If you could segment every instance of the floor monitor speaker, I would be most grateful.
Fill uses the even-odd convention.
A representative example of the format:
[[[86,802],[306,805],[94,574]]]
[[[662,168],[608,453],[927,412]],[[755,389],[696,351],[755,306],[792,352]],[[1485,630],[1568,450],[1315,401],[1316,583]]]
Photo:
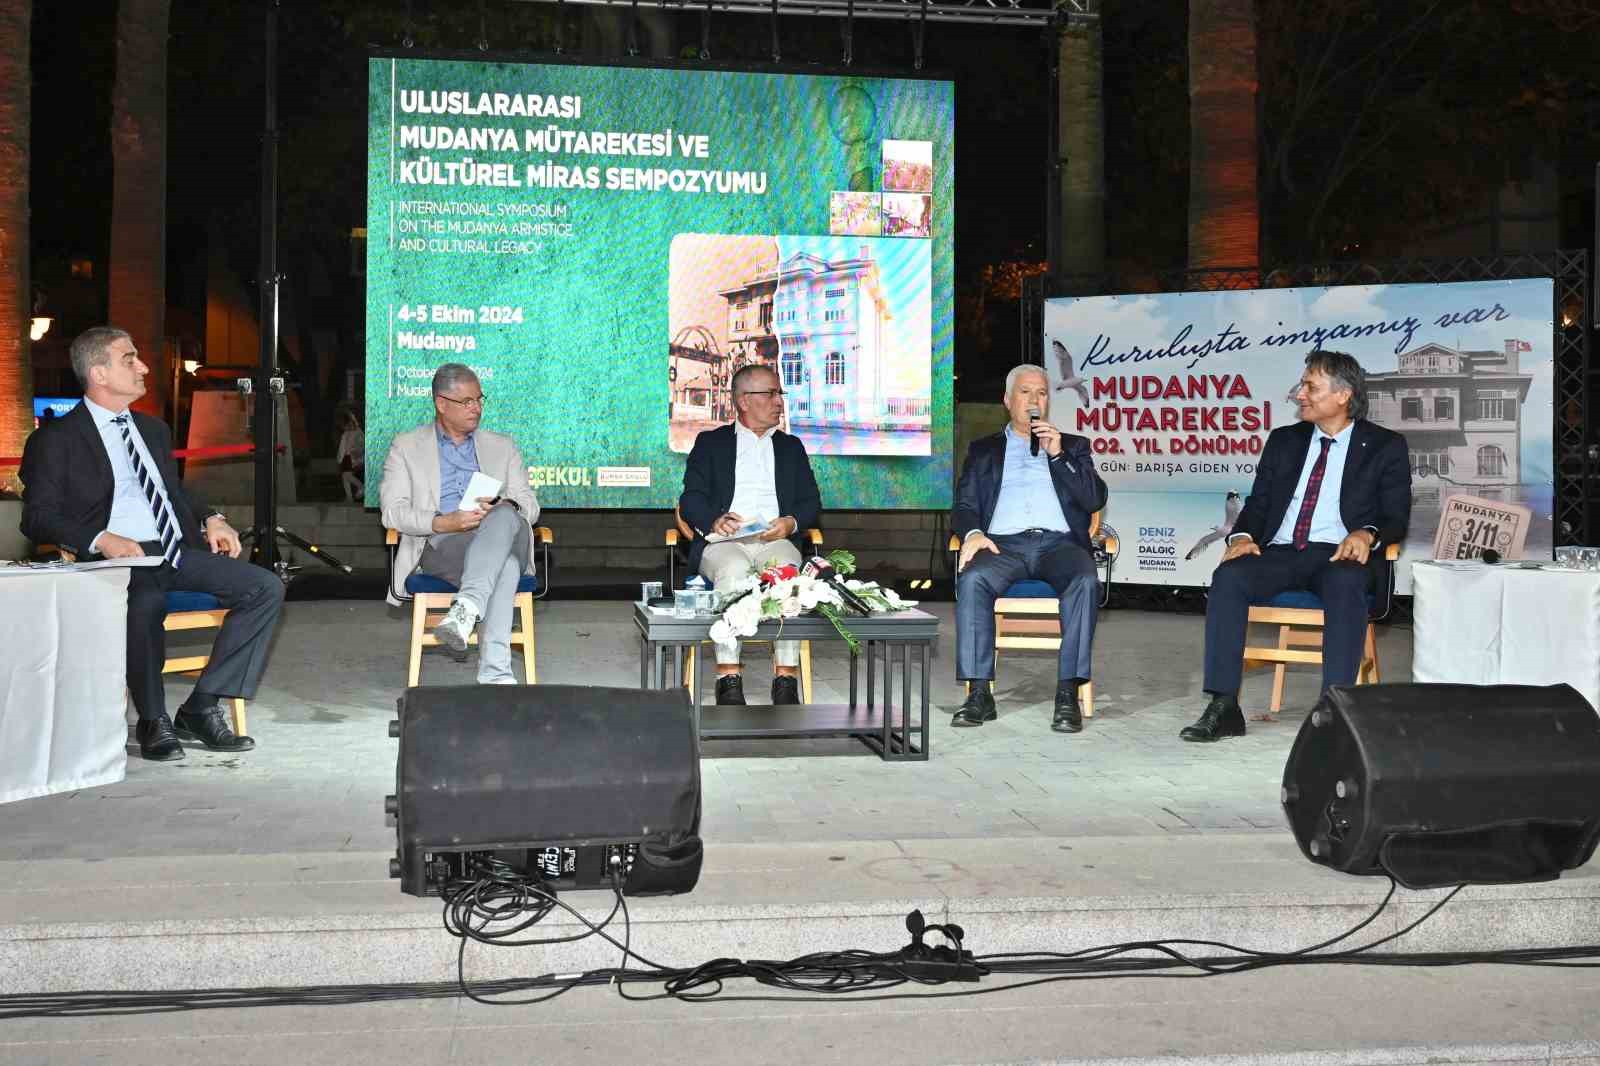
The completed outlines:
[[[605,888],[619,881],[630,895],[689,891],[698,879],[702,855],[698,829],[701,800],[698,738],[691,704],[684,689],[652,690],[552,685],[411,687],[398,701],[399,715],[390,732],[399,738],[396,792],[387,805],[397,823],[398,853],[390,868],[407,894],[436,895],[450,881],[467,877],[486,857],[558,887]]]
[[[1581,695],[1569,686],[1381,684],[1330,688],[1302,725],[1283,770],[1282,803],[1299,846],[1312,861],[1353,874],[1389,873],[1409,888],[1549,880],[1588,861],[1600,834],[1600,718]]]

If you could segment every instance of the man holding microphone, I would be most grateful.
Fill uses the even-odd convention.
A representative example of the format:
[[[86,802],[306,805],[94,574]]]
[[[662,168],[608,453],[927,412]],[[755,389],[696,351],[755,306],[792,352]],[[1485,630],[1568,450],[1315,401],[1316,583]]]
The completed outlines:
[[[998,717],[990,687],[994,674],[994,603],[1013,583],[1029,579],[1047,582],[1058,596],[1061,637],[1052,731],[1074,734],[1083,728],[1077,687],[1090,678],[1098,586],[1088,533],[1092,514],[1106,505],[1107,487],[1094,468],[1088,438],[1065,433],[1048,421],[1049,387],[1044,368],[1024,363],[1007,374],[1004,397],[1011,421],[1001,432],[973,441],[962,470],[951,515],[951,531],[962,538],[957,577],[957,676],[971,685],[969,695],[952,720],[954,726],[975,727]]]

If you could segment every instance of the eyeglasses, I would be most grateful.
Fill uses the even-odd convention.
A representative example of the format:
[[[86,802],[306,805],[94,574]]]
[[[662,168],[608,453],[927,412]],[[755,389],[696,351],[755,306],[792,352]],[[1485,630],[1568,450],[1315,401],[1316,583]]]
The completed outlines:
[[[487,397],[481,394],[475,397],[460,399],[436,393],[435,396],[463,408],[477,408],[481,410],[487,402]]]
[[[750,390],[746,391],[741,395],[765,397],[769,399],[786,395],[785,391],[780,388],[765,390]]]

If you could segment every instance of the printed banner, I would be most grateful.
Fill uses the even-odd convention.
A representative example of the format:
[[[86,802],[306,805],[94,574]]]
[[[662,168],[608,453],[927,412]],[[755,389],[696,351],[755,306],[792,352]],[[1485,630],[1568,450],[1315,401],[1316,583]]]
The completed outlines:
[[[1090,438],[1100,470],[1111,490],[1105,519],[1122,538],[1114,581],[1205,587],[1222,555],[1223,541],[1251,489],[1257,459],[1270,431],[1298,419],[1295,391],[1308,353],[1318,347],[1351,353],[1367,371],[1370,420],[1407,436],[1413,475],[1413,510],[1396,580],[1402,594],[1410,590],[1410,561],[1431,558],[1443,506],[1454,495],[1531,511],[1522,533],[1522,556],[1548,559],[1552,555],[1553,455],[1553,283],[1549,278],[1431,285],[1358,286],[1053,299],[1046,302],[1043,326],[1052,422]]]

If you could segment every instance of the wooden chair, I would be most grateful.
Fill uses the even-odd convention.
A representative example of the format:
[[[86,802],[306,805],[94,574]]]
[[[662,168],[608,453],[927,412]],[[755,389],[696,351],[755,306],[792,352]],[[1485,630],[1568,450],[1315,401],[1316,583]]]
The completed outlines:
[[[1275,669],[1269,715],[1281,709],[1287,664],[1292,663],[1321,664],[1324,617],[1322,604],[1315,594],[1305,590],[1289,590],[1249,608],[1248,622],[1278,625],[1278,643],[1274,646],[1246,645],[1242,660],[1246,671],[1270,665]],[[1356,680],[1357,684],[1379,683],[1379,669],[1374,622],[1387,616],[1392,602],[1394,578],[1393,562],[1398,558],[1400,544],[1389,544],[1384,550],[1386,578],[1369,598],[1369,620],[1366,628],[1362,658]]]
[[[163,623],[163,631],[170,632],[221,627],[228,613],[215,596],[199,592],[173,591],[166,594],[167,613]],[[208,653],[168,658],[164,659],[162,673],[197,674],[209,663]],[[244,698],[231,696],[228,700],[230,706],[233,732],[238,735],[247,735],[247,717]],[[51,544],[39,544],[35,550],[47,555],[53,552],[66,562],[73,562],[77,559],[74,553]]]
[[[199,592],[174,591],[166,593],[167,613],[162,626],[165,631],[172,632],[221,627],[228,613],[214,596]],[[209,663],[209,651],[204,654],[191,655],[165,658],[162,673],[197,674]],[[236,735],[246,735],[247,718],[244,698],[231,696],[227,701],[231,706],[232,729]]]
[[[430,630],[443,619],[458,589],[448,582],[430,575],[415,573],[406,578],[404,588],[413,603],[408,668],[408,688],[419,684],[423,648],[440,644]],[[526,684],[536,684],[535,632],[533,602],[548,593],[549,550],[554,534],[549,527],[539,526],[533,529],[536,549],[542,554],[534,575],[524,574],[518,584],[514,605],[521,626],[513,631],[510,643],[523,651]],[[392,569],[401,534],[387,527],[385,533]],[[478,644],[478,637],[475,630],[469,637],[469,644]]]
[[[995,647],[997,663],[1000,650],[1041,650],[1060,651],[1059,599],[1051,586],[1044,581],[1026,580],[1014,584],[995,600]],[[1095,565],[1101,572],[1102,592],[1100,602],[1103,607],[1108,597],[1112,570],[1120,548],[1119,537],[1108,527],[1102,532],[1102,512],[1095,512],[1091,517],[1089,534]],[[1094,698],[1092,680],[1079,686],[1080,705],[1086,718],[1093,716]],[[952,535],[948,547],[951,552],[960,553],[960,538]]]
[[[685,554],[681,563],[687,572],[687,547],[694,539],[695,531],[684,519],[679,508],[674,508],[675,526],[664,531],[669,570],[668,590],[677,588],[676,571],[680,564],[679,553],[681,549]],[[802,703],[811,703],[812,681],[811,644],[809,640],[800,642],[800,696]],[[684,683],[694,700],[698,694],[698,680],[696,672],[697,648],[690,648],[686,654],[684,670]],[[808,528],[803,535],[812,555],[816,555],[823,541],[822,531],[816,528]],[[770,642],[753,640],[743,642],[749,644],[766,644]],[[685,581],[692,575],[685,572]]]

